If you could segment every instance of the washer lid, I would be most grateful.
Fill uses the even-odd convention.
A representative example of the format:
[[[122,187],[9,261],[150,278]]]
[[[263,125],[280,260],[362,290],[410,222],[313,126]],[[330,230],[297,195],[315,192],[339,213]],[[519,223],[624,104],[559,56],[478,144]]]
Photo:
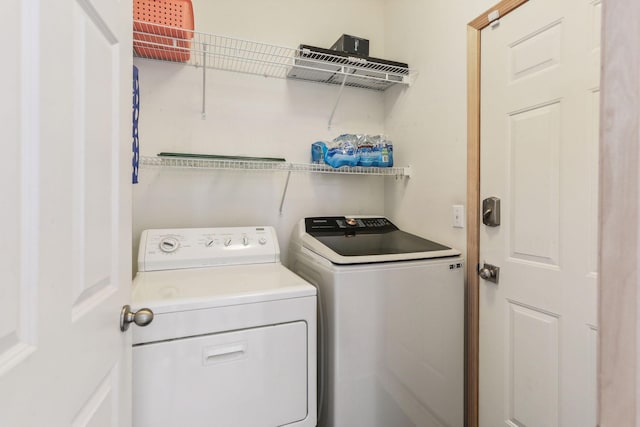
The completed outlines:
[[[425,259],[455,256],[461,255],[459,251],[446,246],[401,230],[384,217],[313,217],[304,219],[304,234],[301,239],[304,246],[335,264],[350,264]]]
[[[279,263],[250,265],[213,267],[209,268],[139,272],[133,281],[132,306],[137,309],[144,307],[152,309],[156,314],[261,302],[311,296],[316,295],[316,288],[283,266]]]

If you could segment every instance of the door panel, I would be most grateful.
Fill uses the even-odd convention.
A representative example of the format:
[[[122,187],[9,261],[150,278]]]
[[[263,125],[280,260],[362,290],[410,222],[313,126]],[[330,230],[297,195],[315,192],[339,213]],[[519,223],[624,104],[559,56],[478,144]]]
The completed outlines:
[[[0,90],[4,102],[0,102],[0,121],[3,127],[2,145],[4,162],[0,170],[0,192],[4,206],[9,208],[0,209],[0,222],[4,224],[3,237],[5,249],[0,257],[0,269],[2,273],[0,293],[0,375],[14,367],[32,352],[36,343],[36,330],[35,308],[31,302],[34,295],[33,284],[34,276],[30,261],[36,258],[37,242],[33,239],[32,216],[35,204],[36,177],[30,171],[30,164],[37,149],[37,144],[34,118],[29,114],[35,110],[36,105],[28,80],[32,75],[21,73],[25,69],[32,69],[35,59],[32,55],[26,54],[33,40],[28,34],[16,40],[15,35],[23,33],[22,17],[27,13],[20,0],[13,0],[2,8],[5,21],[0,31],[7,40],[15,40],[4,48],[4,59],[0,81]]]
[[[118,202],[117,161],[119,146],[118,141],[118,117],[114,115],[114,107],[119,103],[118,76],[112,74],[118,65],[118,53],[119,45],[108,25],[96,14],[88,3],[79,3],[75,5],[73,33],[73,67],[74,83],[73,92],[74,122],[83,124],[75,127],[73,137],[73,249],[75,271],[73,299],[74,321],[80,319],[84,313],[90,312],[93,306],[98,305],[115,292],[118,282],[112,255],[118,242],[115,234],[117,230],[114,215]]]
[[[549,426],[576,427],[595,426],[595,381],[597,332],[596,313],[597,196],[598,90],[597,75],[594,71],[599,39],[593,33],[599,26],[599,2],[584,0],[538,0],[525,3],[493,26],[482,30],[481,91],[481,199],[495,195],[503,200],[500,227],[480,226],[480,261],[500,266],[500,282],[496,284],[480,280],[480,363],[479,418],[481,427],[510,426],[524,427]]]
[[[516,81],[541,72],[558,64],[561,62],[561,58],[559,46],[559,40],[562,34],[562,26],[561,22],[552,22],[551,24],[542,27],[514,42],[509,47],[509,68],[510,84]]]
[[[87,400],[80,408],[70,424],[73,427],[110,427],[119,425],[121,408],[118,397],[121,393],[118,383],[117,366],[115,370],[110,371],[105,379],[99,383],[95,390],[90,391]]]
[[[531,262],[557,266],[559,262],[559,202],[558,198],[559,188],[559,154],[561,102],[554,102],[546,105],[536,106],[509,115],[508,132],[509,139],[507,149],[510,153],[507,166],[508,174],[506,182],[511,204],[511,223],[509,245],[509,257],[527,263]]]
[[[509,403],[507,419],[515,426],[541,426],[556,427],[558,418],[558,380],[559,350],[558,346],[559,320],[556,315],[508,301],[507,306],[507,315],[504,323],[509,326],[507,333],[508,340],[507,373],[507,399]]]

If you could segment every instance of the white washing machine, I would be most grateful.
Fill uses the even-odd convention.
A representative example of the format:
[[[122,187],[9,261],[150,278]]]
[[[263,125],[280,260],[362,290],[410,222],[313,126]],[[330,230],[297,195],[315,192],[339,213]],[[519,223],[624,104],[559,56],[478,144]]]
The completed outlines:
[[[138,271],[133,284],[133,310],[148,307],[154,312],[154,320],[147,326],[133,328],[133,426],[138,427],[199,427],[269,427],[282,426],[311,427],[316,425],[316,289],[280,264],[277,237],[272,227],[235,227],[227,228],[147,230],[142,233],[138,261]]]
[[[464,420],[464,302],[463,261],[459,251],[400,230],[384,217],[317,217],[302,219],[293,232],[289,254],[291,269],[317,287],[320,304],[319,367],[321,374],[319,400],[319,427],[462,427]]]

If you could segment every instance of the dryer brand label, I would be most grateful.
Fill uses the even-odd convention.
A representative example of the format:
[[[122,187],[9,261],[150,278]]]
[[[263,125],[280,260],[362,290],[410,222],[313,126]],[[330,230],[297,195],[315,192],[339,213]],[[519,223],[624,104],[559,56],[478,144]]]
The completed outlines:
[[[453,263],[448,265],[450,270],[458,269],[462,268],[464,264],[462,263]]]

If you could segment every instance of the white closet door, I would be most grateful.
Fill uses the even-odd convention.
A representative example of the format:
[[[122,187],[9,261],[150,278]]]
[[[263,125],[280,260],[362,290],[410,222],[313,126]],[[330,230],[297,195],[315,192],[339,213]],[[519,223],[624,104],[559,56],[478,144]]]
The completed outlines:
[[[501,19],[499,24],[482,30],[481,107],[481,200],[494,195],[501,199],[501,224],[496,227],[480,225],[480,266],[486,263],[500,267],[499,284],[480,279],[480,427],[592,427],[596,425],[597,288],[596,283],[597,241],[597,151],[598,139],[600,2],[589,0],[531,0]]]
[[[3,227],[3,243],[0,247],[0,426],[130,426],[130,335],[119,332],[119,309],[129,300],[131,276],[131,175],[130,170],[131,118],[131,1],[83,1],[9,0],[2,5],[3,64],[0,68],[0,122],[2,126],[2,165],[0,169],[1,223]]]

